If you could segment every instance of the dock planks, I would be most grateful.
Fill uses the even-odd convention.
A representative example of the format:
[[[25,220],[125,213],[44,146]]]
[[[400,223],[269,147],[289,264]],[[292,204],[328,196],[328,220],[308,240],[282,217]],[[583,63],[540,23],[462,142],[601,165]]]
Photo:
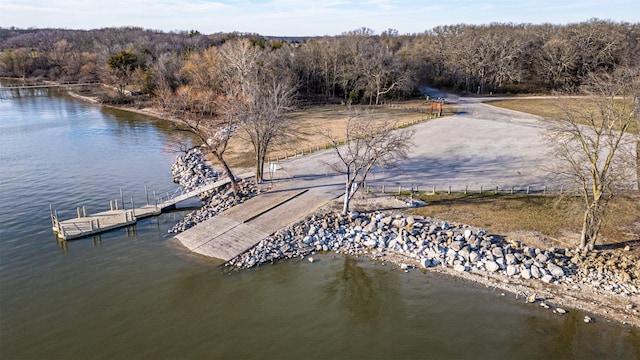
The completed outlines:
[[[162,212],[160,207],[152,206],[145,206],[140,208],[124,210],[111,210],[90,215],[66,220],[58,222],[53,218],[53,229],[61,239],[68,240],[89,236],[115,229],[135,224],[140,219],[160,214]]]
[[[216,182],[205,185],[191,191],[166,200],[155,205],[147,205],[133,209],[126,209],[110,210],[66,220],[60,222],[52,211],[51,216],[53,230],[57,237],[64,240],[70,240],[90,236],[135,224],[137,220],[152,216],[156,216],[166,210],[174,208],[180,202],[189,199],[207,191],[226,185],[230,182],[228,178]],[[242,179],[252,176],[252,174],[243,174],[237,178]]]

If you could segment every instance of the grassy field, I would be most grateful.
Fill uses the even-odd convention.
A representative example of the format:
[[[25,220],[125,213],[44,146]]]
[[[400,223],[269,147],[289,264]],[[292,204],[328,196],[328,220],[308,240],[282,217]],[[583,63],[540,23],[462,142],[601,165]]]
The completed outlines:
[[[279,159],[298,153],[313,151],[324,148],[330,142],[325,134],[330,133],[338,139],[344,138],[347,120],[357,113],[371,112],[375,118],[389,118],[400,126],[404,126],[430,120],[428,105],[425,101],[416,100],[402,103],[395,106],[353,106],[349,107],[342,105],[311,106],[292,113],[290,117],[290,124],[291,136],[284,141],[273,144],[266,158]],[[251,144],[242,136],[242,132],[238,132],[238,136],[234,137],[226,154],[229,162],[235,167],[251,167],[255,163]],[[445,105],[443,109],[443,116],[453,115],[456,111],[453,107]]]
[[[489,101],[487,104],[498,107],[527,113],[543,117],[562,120],[566,111],[580,112],[589,111],[597,111],[597,105],[592,101],[587,98],[561,98],[519,99],[514,99]],[[638,121],[631,122],[630,132],[638,134]],[[632,104],[629,99],[625,106],[630,107]],[[617,104],[623,105],[620,99]]]
[[[527,231],[538,232],[555,241],[561,246],[575,247],[581,230],[582,210],[582,199],[574,196],[527,195],[459,194],[420,194],[418,197],[429,205],[413,210],[417,214],[467,224],[483,228],[492,233],[509,237],[519,231]],[[609,215],[603,227],[601,244],[623,244],[635,241],[640,243],[640,194],[619,197],[610,202]]]

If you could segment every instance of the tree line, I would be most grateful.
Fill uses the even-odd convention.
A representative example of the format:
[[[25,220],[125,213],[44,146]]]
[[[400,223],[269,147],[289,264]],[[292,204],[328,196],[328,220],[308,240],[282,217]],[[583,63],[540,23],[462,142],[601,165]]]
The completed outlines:
[[[384,101],[417,95],[420,83],[470,93],[511,93],[544,92],[579,88],[589,74],[613,71],[617,66],[637,67],[640,57],[640,24],[593,19],[581,23],[561,25],[502,24],[440,26],[422,33],[402,35],[392,28],[376,35],[371,29],[361,28],[335,36],[299,38],[279,38],[240,33],[219,33],[207,35],[194,31],[164,32],[133,27],[81,30],[0,28],[0,76],[71,81],[103,81],[124,87],[135,83],[143,92],[154,95],[166,86],[174,89],[187,83],[180,70],[191,57],[240,38],[245,39],[273,64],[296,80],[298,97],[313,102],[337,101],[366,104],[379,104]],[[127,60],[125,66],[118,66],[118,60]]]

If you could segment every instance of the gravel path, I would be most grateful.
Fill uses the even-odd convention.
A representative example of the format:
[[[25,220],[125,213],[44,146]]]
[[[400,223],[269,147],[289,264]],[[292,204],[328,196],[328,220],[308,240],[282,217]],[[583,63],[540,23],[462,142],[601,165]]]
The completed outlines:
[[[409,159],[399,164],[399,168],[387,172],[375,168],[366,182],[372,186],[402,186],[408,188],[414,184],[423,189],[429,188],[445,189],[450,186],[454,189],[461,190],[468,186],[470,190],[483,189],[521,187],[531,186],[540,190],[543,186],[560,187],[560,183],[554,180],[553,174],[547,169],[550,158],[549,146],[544,137],[544,123],[540,117],[503,109],[480,103],[487,99],[475,98],[462,98],[445,94],[426,88],[424,92],[435,98],[443,97],[458,110],[456,115],[432,120],[414,126],[414,146],[409,153]],[[322,176],[322,182],[327,184],[341,183],[340,179],[325,177],[330,171],[326,164],[336,161],[335,153],[330,150],[312,155],[280,162],[280,166],[289,174],[300,177]]]

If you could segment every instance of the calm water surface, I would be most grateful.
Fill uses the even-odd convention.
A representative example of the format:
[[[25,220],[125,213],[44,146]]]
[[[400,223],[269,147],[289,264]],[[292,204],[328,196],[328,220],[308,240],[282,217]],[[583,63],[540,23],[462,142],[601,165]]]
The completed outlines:
[[[52,204],[62,219],[74,216],[76,206],[86,206],[89,211],[107,210],[109,200],[119,198],[119,188],[140,203],[145,202],[144,185],[163,193],[175,189],[169,170],[179,138],[166,123],[81,102],[58,92],[37,91],[3,92],[0,102],[0,359],[169,358],[377,358],[393,359],[436,358],[601,358],[632,359],[640,357],[640,333],[599,318],[595,324],[583,324],[583,313],[575,309],[563,317],[466,282],[417,271],[406,273],[379,263],[329,254],[318,256],[320,262],[290,261],[239,273],[226,273],[218,263],[189,254],[172,240],[166,231],[185,214],[179,211],[139,222],[134,229],[113,231],[96,238],[58,243],[51,230],[48,204]]]

